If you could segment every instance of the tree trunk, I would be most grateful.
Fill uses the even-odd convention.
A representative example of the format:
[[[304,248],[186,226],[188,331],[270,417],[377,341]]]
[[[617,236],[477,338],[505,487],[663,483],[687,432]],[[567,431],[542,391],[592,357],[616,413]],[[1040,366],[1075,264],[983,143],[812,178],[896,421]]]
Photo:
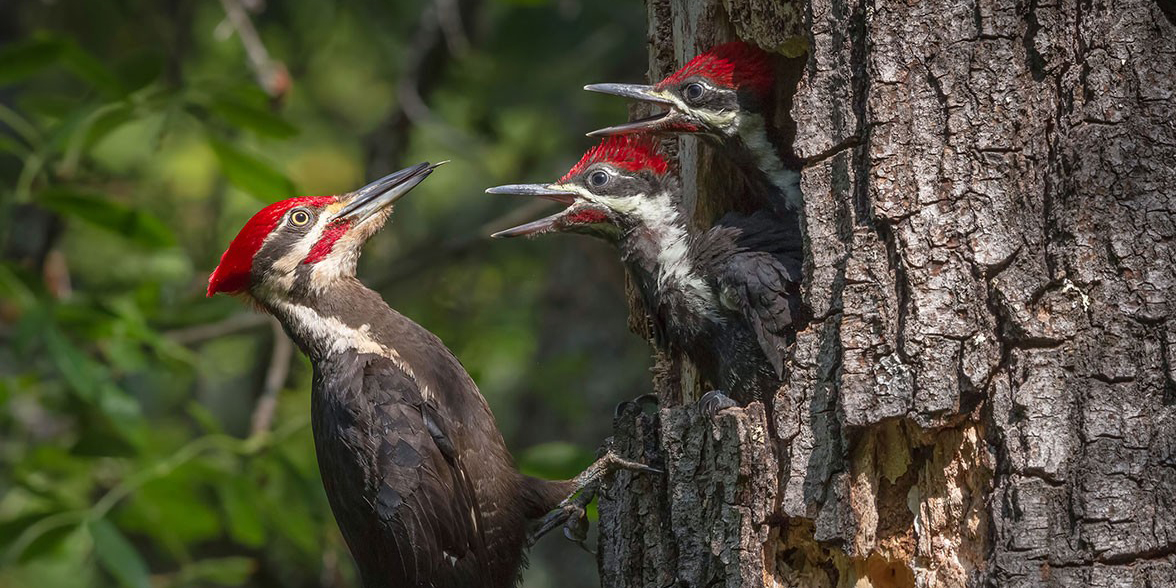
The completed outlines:
[[[666,465],[664,477],[620,475],[601,503],[600,562],[603,586],[875,586],[1176,586],[1176,106],[1176,27],[1157,3],[1145,0],[1080,3],[816,0],[798,5],[764,0],[649,0],[652,80],[660,78],[703,49],[738,37],[782,54],[781,107],[802,157],[824,152],[855,134],[862,143],[805,169],[806,301],[815,314],[790,351],[790,376],[775,398],[777,440],[770,440],[763,407],[729,410],[710,423],[690,405],[700,386],[683,357],[660,357],[657,384],[663,406],[655,413],[625,412],[615,422],[618,449]],[[732,205],[734,168],[692,137],[679,139],[681,173],[701,225]]]

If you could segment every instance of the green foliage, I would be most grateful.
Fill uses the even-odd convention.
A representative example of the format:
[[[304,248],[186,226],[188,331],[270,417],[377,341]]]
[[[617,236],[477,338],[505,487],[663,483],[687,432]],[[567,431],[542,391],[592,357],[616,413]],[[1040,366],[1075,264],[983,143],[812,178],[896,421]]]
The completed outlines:
[[[483,240],[520,202],[484,196],[484,186],[558,175],[589,143],[581,134],[624,115],[624,107],[575,90],[586,82],[641,77],[644,27],[638,2],[483,2],[469,47],[412,89],[424,93],[428,111],[402,116],[404,66],[428,2],[327,4],[306,0],[272,3],[253,19],[268,50],[291,71],[292,91],[279,101],[261,91],[238,38],[229,36],[219,2],[131,2],[2,3],[0,41],[0,496],[0,587],[357,586],[322,489],[309,428],[309,365],[299,356],[286,376],[270,428],[254,432],[250,425],[278,333],[236,299],[204,297],[205,280],[236,231],[262,204],[297,194],[343,192],[385,172],[419,161],[454,160],[398,206],[394,226],[372,240],[362,260],[361,276],[397,308],[444,338],[478,381],[525,473],[552,478],[570,477],[588,464],[605,433],[611,404],[645,391],[645,344],[625,334],[619,272],[586,274],[591,251],[575,240],[487,245]],[[570,268],[574,277],[598,281],[604,294],[573,300],[563,292]],[[572,564],[591,570],[592,561],[571,549]]]

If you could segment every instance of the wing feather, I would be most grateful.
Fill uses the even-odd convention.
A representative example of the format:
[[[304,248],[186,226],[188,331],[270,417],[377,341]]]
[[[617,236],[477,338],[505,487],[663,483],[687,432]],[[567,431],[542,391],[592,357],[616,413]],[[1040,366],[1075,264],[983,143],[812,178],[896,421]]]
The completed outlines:
[[[800,318],[800,284],[802,277],[803,249],[799,236],[765,212],[752,215],[729,214],[703,236],[707,240],[700,249],[711,252],[708,262],[718,279],[725,304],[743,316],[753,331],[763,352],[779,378],[784,376],[784,351],[795,324]]]

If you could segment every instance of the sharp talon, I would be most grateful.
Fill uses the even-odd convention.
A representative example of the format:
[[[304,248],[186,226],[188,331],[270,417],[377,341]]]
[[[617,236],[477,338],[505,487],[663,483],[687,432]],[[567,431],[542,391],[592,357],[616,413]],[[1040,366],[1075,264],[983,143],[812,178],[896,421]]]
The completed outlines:
[[[614,419],[619,418],[627,412],[628,410],[637,405],[632,401],[624,401],[617,404],[614,409]]]
[[[739,405],[734,400],[727,396],[722,392],[717,390],[713,390],[700,397],[699,404],[702,412],[710,418],[714,418],[721,410],[736,407]]]
[[[637,412],[643,412],[645,407],[651,405],[655,407],[660,406],[660,398],[655,394],[651,393],[647,393],[630,400],[624,401],[617,404],[614,410],[614,418],[620,417],[630,410],[635,408]]]
[[[588,523],[585,510],[577,508],[579,516],[573,516],[564,524],[563,531],[566,539],[582,544],[587,539]]]
[[[646,393],[632,400],[633,402],[639,405],[651,405],[660,406],[660,399],[658,395],[653,393]]]

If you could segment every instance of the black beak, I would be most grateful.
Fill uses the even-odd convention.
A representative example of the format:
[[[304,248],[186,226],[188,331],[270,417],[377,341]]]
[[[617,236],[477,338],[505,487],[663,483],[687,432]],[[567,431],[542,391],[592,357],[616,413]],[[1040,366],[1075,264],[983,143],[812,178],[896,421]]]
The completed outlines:
[[[659,93],[654,86],[647,85],[629,84],[603,83],[605,84],[592,84],[584,86],[584,89],[588,91],[614,95],[640,101],[668,105],[672,105],[673,102]]]
[[[516,184],[489,188],[485,192],[489,194],[508,194],[530,196],[554,201],[569,206],[573,204],[576,199],[574,193],[542,184]],[[492,238],[505,238],[534,235],[558,229],[560,220],[567,208],[558,213],[544,218],[491,234]]]
[[[551,231],[559,228],[559,222],[565,211],[562,211],[553,215],[521,225],[490,234],[492,238],[508,238],[534,235]]]
[[[630,84],[617,84],[608,83],[587,85],[584,89],[590,91],[614,95],[669,107],[666,111],[638,120],[597,130],[587,133],[591,137],[599,137],[646,132],[655,132],[663,129],[675,115],[675,103],[656,90],[654,86]]]
[[[494,187],[486,189],[484,193],[491,194],[503,194],[520,195],[537,197],[569,205],[573,203],[575,198],[571,192],[551,188],[549,185],[539,184],[514,184]]]
[[[349,218],[358,224],[394,203],[426,179],[434,169],[448,162],[444,161],[437,164],[422,163],[393,173],[379,179],[354,192],[350,201],[336,214],[336,218]]]

